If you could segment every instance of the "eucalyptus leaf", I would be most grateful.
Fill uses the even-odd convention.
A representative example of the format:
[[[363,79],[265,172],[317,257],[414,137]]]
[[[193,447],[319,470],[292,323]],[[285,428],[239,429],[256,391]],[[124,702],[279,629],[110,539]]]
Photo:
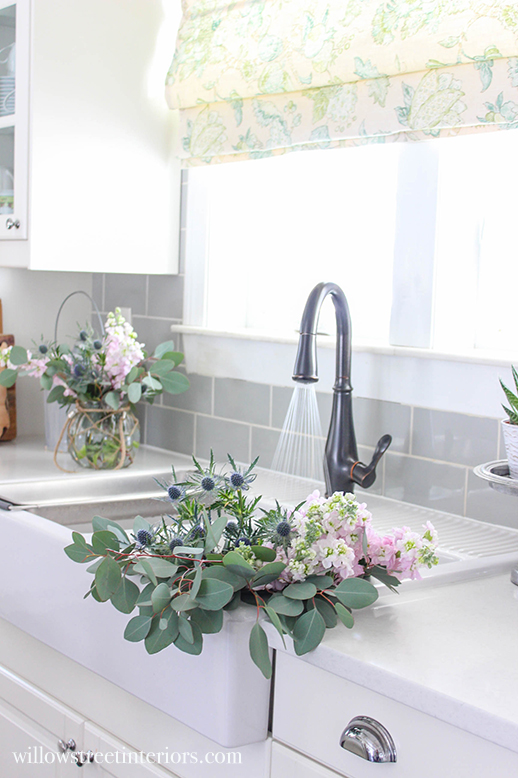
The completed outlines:
[[[344,605],[350,608],[357,609],[364,608],[374,603],[378,598],[378,592],[374,585],[364,579],[358,578],[348,578],[341,582],[331,593],[335,597]]]
[[[182,594],[174,597],[171,603],[171,607],[176,611],[181,612],[191,610],[197,607],[197,602],[188,594]]]
[[[255,556],[262,561],[269,562],[273,562],[276,557],[276,552],[274,549],[264,546],[252,545],[251,549]]]
[[[171,372],[175,368],[174,362],[170,360],[165,359],[163,360],[159,360],[151,365],[150,370],[152,375],[160,377],[165,375]]]
[[[160,377],[159,380],[161,387],[167,392],[171,394],[179,394],[189,389],[190,385],[189,379],[182,373],[174,372]]]
[[[270,620],[277,630],[281,637],[283,642],[284,647],[286,648],[284,637],[284,630],[278,614],[269,606],[265,606],[265,610]]]
[[[219,516],[212,524],[205,515],[205,528],[206,532],[204,549],[206,553],[210,553],[218,544],[220,540],[227,523],[227,516]]]
[[[337,617],[335,609],[333,605],[319,597],[317,597],[314,602],[316,607],[322,616],[324,620],[326,628],[334,628],[337,624]]]
[[[136,616],[129,620],[124,631],[124,638],[132,643],[137,643],[146,637],[151,627],[152,618],[149,616]]]
[[[306,577],[305,582],[314,584],[319,591],[327,589],[334,585],[334,581],[331,576],[321,575],[311,575]]]
[[[155,617],[150,631],[145,640],[145,645],[146,651],[150,654],[154,654],[164,649],[173,643],[177,637],[179,631],[177,614],[173,611],[169,610],[164,618],[167,619],[167,625],[165,629],[160,629],[160,619]]]
[[[8,388],[12,387],[15,383],[17,378],[18,372],[10,368],[6,368],[0,371],[0,386]]]
[[[280,594],[271,597],[268,604],[270,608],[279,614],[287,616],[297,616],[303,612],[304,608],[302,601],[287,598]]]
[[[107,556],[102,562],[95,574],[95,583],[97,592],[101,601],[108,601],[120,585],[121,577],[121,571],[119,565],[114,561],[112,557]]]
[[[190,612],[191,622],[196,622],[202,633],[209,634],[214,634],[220,632],[223,626],[224,621],[223,614],[223,610],[213,611],[204,610],[197,608]]]
[[[303,655],[316,648],[320,643],[325,633],[326,626],[323,618],[318,609],[314,608],[299,616],[293,630],[293,636],[295,652],[299,656]]]
[[[283,595],[291,599],[305,600],[313,598],[317,593],[317,587],[313,584],[305,581],[303,582],[291,584],[282,590]]]
[[[126,385],[129,385],[135,381],[139,374],[139,369],[137,366],[133,366],[130,371],[126,377]]]
[[[9,360],[13,365],[18,366],[28,363],[28,355],[26,349],[20,346],[14,345],[11,349],[9,356]]]
[[[58,401],[62,399],[64,395],[65,387],[61,385],[57,385],[48,394],[46,402],[50,404],[50,403]],[[4,372],[7,372],[3,370],[0,374],[0,378]]]
[[[198,655],[201,653],[203,646],[203,638],[202,633],[199,627],[195,622],[191,622],[191,627],[193,635],[193,639],[192,643],[186,641],[184,637],[180,634],[178,636],[175,640],[175,646],[179,649],[186,653],[194,655]]]
[[[148,571],[150,567],[156,578],[169,578],[177,572],[179,566],[167,560],[157,557],[150,557],[140,559],[133,567],[134,572],[148,574],[146,571]],[[145,562],[145,566],[146,567],[141,563]]]
[[[93,549],[96,554],[103,555],[107,554],[110,550],[119,551],[120,547],[119,539],[117,537],[114,533],[108,530],[99,530],[101,531],[94,532],[92,536],[91,542]]]
[[[84,563],[91,562],[93,554],[83,547],[75,544],[72,544],[65,547],[64,550],[65,554],[73,561],[79,563]]]
[[[151,595],[154,590],[155,586],[153,583],[148,583],[141,591],[137,599],[136,605],[141,606],[151,606]]]
[[[128,398],[131,403],[137,403],[140,401],[142,393],[142,387],[140,383],[131,383],[128,387],[127,392]]]
[[[194,636],[192,627],[188,619],[185,618],[185,616],[181,615],[178,622],[179,628],[179,633],[186,642],[190,644],[194,644]]]
[[[232,572],[227,568],[220,565],[212,565],[203,569],[202,578],[214,578],[229,583],[233,588],[235,592],[246,586],[246,579]]]
[[[238,552],[230,551],[223,558],[223,563],[227,569],[231,572],[245,579],[251,579],[255,576],[256,572],[252,566],[246,562]]]
[[[92,522],[94,532],[104,530],[108,530],[114,533],[123,543],[130,544],[130,541],[124,529],[115,521],[98,516],[94,516]]]
[[[156,586],[151,595],[152,606],[155,613],[158,613],[165,609],[169,604],[172,594],[169,586],[165,583],[161,583]]]
[[[53,382],[53,378],[45,373],[44,374],[40,376],[40,384],[43,390],[50,390],[52,386]]]
[[[232,611],[238,608],[242,601],[240,593],[236,592],[231,600],[224,607],[224,611]]]
[[[148,560],[141,558],[135,566],[136,571],[140,572],[141,569],[144,573],[150,580],[155,587],[157,586],[158,582],[157,578]]]
[[[232,598],[234,594],[233,586],[223,581],[208,578],[201,581],[198,593],[196,599],[198,606],[205,610],[216,611],[224,607]]]
[[[160,344],[155,348],[154,355],[155,358],[160,359],[162,358],[164,354],[174,351],[175,347],[174,343],[171,339],[170,341],[166,341]]]
[[[256,623],[253,627],[250,634],[249,645],[250,654],[253,661],[260,670],[266,679],[270,679],[272,674],[272,667],[267,638],[266,634],[260,624]]]
[[[202,580],[202,573],[203,571],[200,565],[196,570],[190,591],[190,596],[194,599],[196,598],[199,591]]]
[[[346,627],[350,629],[354,626],[354,619],[350,611],[339,602],[334,605],[337,615],[340,620]]]
[[[109,391],[103,398],[104,402],[111,408],[115,410],[118,410],[120,406],[120,393],[115,391]]]
[[[272,562],[265,565],[256,573],[251,583],[252,586],[264,586],[278,579],[280,575],[286,567],[285,563],[279,561],[277,562]]]
[[[150,389],[156,392],[162,391],[162,385],[159,380],[155,379],[149,373],[142,379],[142,383]]]
[[[121,612],[128,614],[132,612],[135,607],[140,591],[136,584],[124,577],[123,577],[118,588],[111,597],[111,601],[114,607]]]
[[[147,531],[151,531],[151,526],[149,522],[141,516],[139,515],[135,517],[133,524],[133,532],[136,537],[139,530],[143,529]]]

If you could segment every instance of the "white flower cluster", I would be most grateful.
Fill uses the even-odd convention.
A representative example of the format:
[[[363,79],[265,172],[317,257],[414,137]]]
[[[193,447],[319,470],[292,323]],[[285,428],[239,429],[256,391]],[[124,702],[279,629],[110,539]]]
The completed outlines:
[[[113,389],[120,389],[132,367],[136,365],[144,359],[143,344],[136,342],[137,335],[130,324],[121,316],[119,307],[113,312],[108,313],[105,329],[107,334],[104,343],[106,358],[104,370],[111,381]]]

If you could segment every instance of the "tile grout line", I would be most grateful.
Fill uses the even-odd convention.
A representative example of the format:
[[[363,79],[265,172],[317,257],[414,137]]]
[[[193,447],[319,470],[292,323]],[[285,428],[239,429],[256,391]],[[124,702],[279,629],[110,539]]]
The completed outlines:
[[[211,411],[210,415],[215,418],[215,378],[213,375],[211,378]]]
[[[413,454],[412,453],[413,445],[414,420],[414,406],[410,406],[410,420],[409,443],[409,455]]]
[[[145,307],[146,317],[148,316],[149,308],[149,275],[146,275],[145,296]]]

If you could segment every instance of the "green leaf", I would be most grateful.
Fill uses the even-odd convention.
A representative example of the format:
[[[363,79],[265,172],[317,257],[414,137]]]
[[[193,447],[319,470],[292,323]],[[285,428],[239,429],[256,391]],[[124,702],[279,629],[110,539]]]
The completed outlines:
[[[322,616],[324,620],[326,628],[334,628],[337,624],[337,617],[335,609],[330,603],[324,600],[319,597],[315,598],[315,606],[318,610]]]
[[[340,603],[336,603],[334,606],[338,617],[345,626],[350,629],[354,626],[354,619],[350,611]]]
[[[158,613],[165,609],[169,605],[172,594],[169,586],[165,583],[160,583],[155,588],[151,595],[151,600],[154,612]]]
[[[309,575],[305,580],[306,583],[310,583],[314,584],[319,591],[324,590],[334,585],[334,581],[332,577],[324,575]]]
[[[518,412],[518,397],[510,390],[507,387],[500,378],[500,383],[503,390],[513,411]]]
[[[228,520],[226,516],[219,516],[214,522],[210,522],[206,514],[204,517],[204,522],[206,531],[206,535],[204,547],[206,553],[210,553],[218,544],[225,528]]]
[[[195,622],[191,622],[191,626],[193,635],[193,642],[191,643],[187,642],[181,634],[175,639],[175,646],[186,653],[194,655],[198,655],[201,653],[203,646],[203,638],[202,633],[199,627]]]
[[[281,637],[283,642],[284,647],[286,647],[284,636],[284,630],[282,624],[278,615],[271,607],[265,605],[265,610],[270,620],[277,630]]]
[[[255,556],[262,561],[269,562],[273,562],[276,557],[276,552],[274,549],[264,546],[252,545],[251,549]]]
[[[139,530],[143,529],[147,531],[151,531],[151,526],[149,522],[141,516],[137,515],[134,520],[133,525],[133,532],[136,536]]]
[[[180,556],[188,555],[199,556],[203,555],[203,548],[199,547],[183,546],[177,546],[174,550],[175,555]]]
[[[274,611],[280,614],[288,616],[297,616],[303,612],[304,608],[302,601],[286,598],[281,594],[272,596],[268,604]]]
[[[95,574],[95,573],[102,562],[103,560],[102,558],[98,558],[96,561],[87,568],[87,572],[92,573],[90,574]]]
[[[197,608],[191,611],[191,622],[196,622],[202,633],[209,634],[214,634],[220,632],[223,626],[223,610],[212,611],[204,610]]]
[[[234,594],[233,586],[223,581],[209,578],[209,579],[202,579],[196,599],[197,604],[203,609],[213,611],[219,610],[225,606],[232,598]]]
[[[277,580],[280,575],[286,567],[285,563],[281,562],[273,562],[265,565],[257,572],[251,583],[252,586],[263,586],[276,580]]]
[[[119,565],[108,555],[102,562],[95,574],[95,583],[97,592],[101,601],[108,601],[120,585],[121,577],[121,571]]]
[[[197,607],[197,602],[188,594],[182,594],[174,597],[171,603],[171,608],[179,612],[190,610],[192,610]]]
[[[221,565],[213,565],[204,569],[202,575],[204,579],[208,578],[212,578],[223,581],[231,585],[236,592],[246,586],[246,579],[238,575],[237,575]]]
[[[140,615],[131,619],[128,623],[124,632],[124,637],[127,641],[134,642],[138,642],[144,640],[148,634],[152,623],[152,617]]]
[[[128,386],[134,382],[139,375],[139,369],[137,366],[133,366],[130,371],[126,377],[125,382]]]
[[[120,550],[120,545],[119,540],[115,534],[108,530],[102,530],[93,533],[91,543],[96,554],[105,555],[109,550],[118,551]]]
[[[9,360],[13,365],[18,366],[22,365],[28,362],[28,355],[26,349],[20,346],[12,346],[9,356]]]
[[[313,598],[317,593],[317,589],[315,585],[304,581],[304,582],[290,584],[286,588],[282,590],[283,595],[291,599],[305,600]]]
[[[149,575],[149,569],[152,570],[156,578],[169,578],[175,574],[178,569],[178,565],[159,557],[147,557],[146,559],[142,558],[133,566],[135,572]],[[144,562],[147,564],[144,566]]]
[[[17,371],[10,368],[6,368],[0,371],[0,386],[8,388],[12,387],[15,383],[18,375]]]
[[[167,360],[160,360],[151,364],[150,369],[152,375],[160,377],[166,375],[172,371],[175,366],[173,361],[165,359]]]
[[[187,390],[191,384],[188,379],[183,373],[174,372],[160,377],[159,380],[161,385],[166,392],[173,394],[179,394]]]
[[[179,617],[179,633],[186,642],[190,644],[194,644],[194,636],[192,627],[189,621],[183,615]]]
[[[232,611],[237,609],[241,603],[241,596],[239,592],[236,592],[231,600],[224,606],[224,610],[227,611]]]
[[[158,583],[157,578],[148,560],[141,558],[138,563],[133,568],[138,572],[142,571],[144,575],[148,577],[154,586],[156,587]]]
[[[238,552],[230,551],[224,556],[222,561],[226,568],[235,574],[246,579],[250,579],[255,576],[256,572],[252,566],[248,564]]]
[[[330,592],[333,596],[340,600],[341,603],[349,608],[358,609],[364,608],[374,603],[378,598],[378,592],[374,585],[364,579],[358,578],[350,578],[341,582],[334,590]]]
[[[439,41],[439,45],[440,45],[445,48],[452,48],[460,43],[460,36],[451,36],[441,41]]]
[[[143,378],[142,383],[147,387],[155,392],[162,392],[162,384],[158,380],[154,378],[149,374],[148,374]]]
[[[139,606],[151,606],[151,595],[154,590],[155,586],[153,583],[149,583],[143,588],[138,597],[136,604]]]
[[[128,536],[122,527],[115,521],[98,516],[94,516],[92,520],[92,524],[94,532],[104,530],[108,530],[114,533],[123,543],[130,544]]]
[[[120,585],[111,598],[111,601],[114,607],[121,612],[128,614],[132,612],[135,607],[140,591],[136,584],[124,577],[123,576]]]
[[[184,358],[184,354],[180,352],[173,351],[169,351],[161,356],[161,359],[168,360],[174,363],[174,367],[180,365]]]
[[[174,341],[170,340],[157,345],[154,352],[154,358],[161,359],[163,355],[169,352],[173,352],[175,348]]]
[[[120,392],[110,391],[103,398],[104,402],[110,407],[115,410],[118,410],[120,406]]]
[[[320,643],[325,633],[326,626],[323,618],[318,610],[315,608],[300,616],[297,621],[293,630],[293,636],[295,652],[299,656],[303,655],[316,648]]]
[[[69,558],[73,561],[78,563],[82,563],[91,562],[93,554],[83,547],[75,544],[72,544],[64,548],[64,551]]]
[[[52,386],[53,382],[53,378],[45,373],[44,374],[40,376],[40,384],[43,390],[50,390]]]
[[[394,576],[389,574],[385,568],[379,566],[375,566],[369,570],[369,574],[373,577],[385,584],[392,591],[396,591],[395,587],[400,585],[400,580]]]
[[[134,404],[139,402],[141,398],[142,392],[142,387],[140,383],[131,383],[128,387],[127,393],[129,401]]]
[[[59,385],[53,388],[49,393],[46,402],[50,404],[50,403],[61,400],[64,396],[65,386]],[[2,375],[0,372],[0,376]]]
[[[77,545],[82,547],[91,552],[92,548],[86,541],[83,535],[75,531],[72,531],[72,536],[73,542]]]
[[[266,634],[260,624],[256,623],[252,629],[250,634],[249,645],[250,654],[253,661],[261,671],[265,678],[270,679],[272,674],[272,666],[269,653],[269,649]]]
[[[193,580],[189,595],[194,599],[196,598],[199,591],[202,580],[203,569],[200,564],[196,570]]]
[[[177,614],[170,609],[164,617],[167,621],[167,625],[165,629],[160,629],[160,620],[156,617],[149,633],[145,639],[145,648],[149,654],[155,654],[172,644],[177,638],[179,631]]]
[[[512,373],[516,389],[517,394],[518,392],[518,372],[515,368],[514,366],[511,366]]]

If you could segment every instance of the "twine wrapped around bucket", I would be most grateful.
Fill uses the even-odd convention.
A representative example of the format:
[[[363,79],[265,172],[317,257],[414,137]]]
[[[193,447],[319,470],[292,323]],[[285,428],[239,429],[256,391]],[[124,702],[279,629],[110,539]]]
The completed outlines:
[[[130,409],[129,405],[115,410],[99,404],[90,403],[90,406],[85,406],[76,401],[75,411],[70,412],[61,431],[54,453],[54,462],[57,467],[64,472],[74,472],[61,467],[57,461],[57,456],[61,442],[66,433],[68,440],[68,452],[77,463],[84,467],[100,470],[105,469],[112,469],[117,470],[132,464],[134,460],[134,450],[138,445],[139,422]],[[76,445],[76,439],[80,435],[85,441],[79,451]],[[113,425],[107,422],[118,415],[117,426],[113,431]],[[125,429],[125,422],[127,418],[132,424],[131,429]],[[88,455],[87,446],[95,453],[93,457]],[[109,456],[102,456],[108,447],[110,452]],[[131,442],[129,447],[126,442],[127,438]],[[117,465],[110,465],[117,460]],[[78,426],[74,432],[74,425]],[[98,438],[97,442],[91,439]]]

